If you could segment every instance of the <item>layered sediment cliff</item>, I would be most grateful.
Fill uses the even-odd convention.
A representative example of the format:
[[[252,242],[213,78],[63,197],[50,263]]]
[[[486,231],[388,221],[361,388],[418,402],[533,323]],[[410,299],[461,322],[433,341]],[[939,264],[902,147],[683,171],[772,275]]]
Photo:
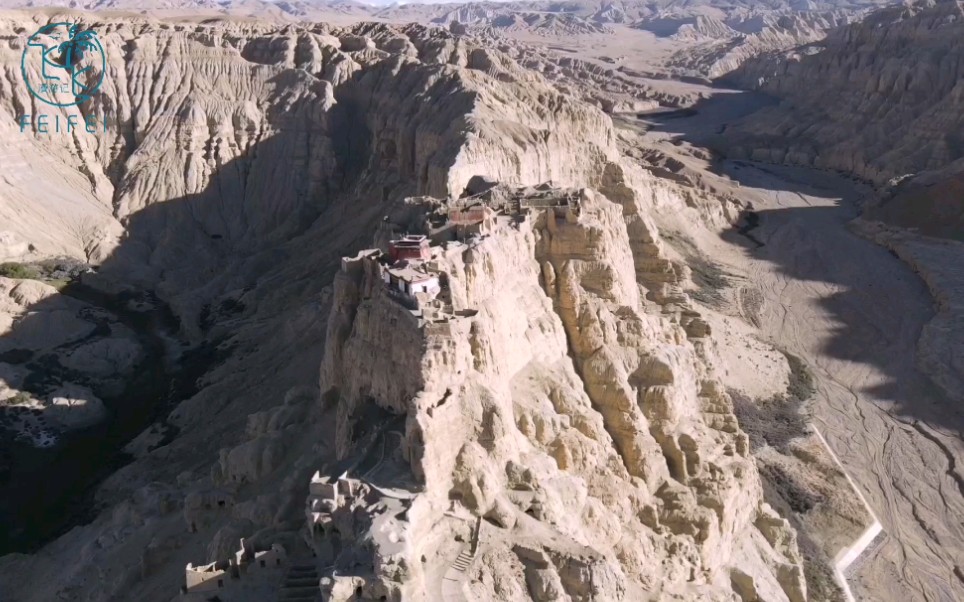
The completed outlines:
[[[365,586],[397,592],[415,599],[433,599],[432,565],[446,562],[440,543],[459,530],[449,512],[484,517],[482,536],[465,584],[470,599],[538,598],[548,592],[577,599],[644,599],[651,597],[718,599],[754,591],[774,600],[805,600],[806,592],[793,530],[763,502],[759,479],[743,435],[703,343],[709,329],[693,310],[675,310],[644,299],[651,291],[640,283],[627,223],[642,217],[595,192],[582,190],[576,208],[539,210],[501,220],[491,234],[465,242],[450,242],[436,247],[429,266],[443,276],[443,313],[403,307],[366,258],[348,260],[336,283],[321,381],[322,394],[337,405],[340,455],[350,458],[376,409],[404,417],[405,437],[399,453],[422,488],[409,509],[406,545],[398,552],[404,575],[375,569],[364,577]]]
[[[332,597],[440,600],[450,592],[449,568],[477,577],[464,583],[472,598],[675,599],[806,599],[803,571],[792,528],[763,502],[759,477],[716,371],[710,328],[687,298],[688,269],[666,249],[648,212],[664,206],[723,224],[732,206],[684,197],[673,186],[622,162],[610,118],[502,54],[441,30],[366,24],[349,29],[221,23],[171,25],[119,19],[100,26],[112,67],[96,108],[118,119],[104,136],[56,139],[30,134],[17,157],[45,156],[98,206],[101,273],[90,281],[109,292],[152,288],[180,319],[180,335],[211,365],[164,422],[176,437],[146,431],[126,448],[138,458],[106,480],[97,495],[108,511],[52,543],[43,556],[13,556],[1,560],[3,587],[19,599],[124,597],[134,590],[160,600],[183,583],[187,563],[221,561],[242,536],[252,545],[284,544],[291,559],[329,552],[336,567],[321,584]],[[458,198],[476,175],[514,186],[554,183],[516,198],[517,205],[482,236],[437,246],[431,267],[443,286],[440,306],[416,312],[386,291],[383,275],[340,256],[398,233],[425,229],[426,209],[444,203],[416,195]],[[11,68],[33,19],[18,15],[5,33],[3,111],[14,117],[31,103]],[[305,546],[305,513],[334,516],[321,539],[358,526],[360,538],[326,548]],[[14,220],[9,231],[35,255],[55,252]],[[310,476],[322,469],[350,479],[335,499],[320,499],[335,487]],[[573,201],[562,207],[538,205],[558,193]],[[78,199],[66,194],[43,217]],[[9,576],[30,573],[44,577],[18,583]]]
[[[824,42],[752,61],[731,76],[740,85],[753,87],[781,99],[780,106],[768,108],[727,129],[728,145],[745,156],[762,160],[804,164],[847,171],[879,184],[900,176],[944,168],[963,156],[958,134],[962,128],[962,74],[964,50],[964,11],[957,0],[942,0],[884,9],[871,14],[864,21],[833,31]]]
[[[832,30],[857,20],[862,16],[863,10],[812,10],[804,12],[795,10],[743,11],[737,9],[723,19],[705,15],[644,20],[636,27],[665,35],[672,31],[671,37],[687,43],[670,58],[669,64],[678,69],[685,70],[710,78],[725,76],[761,55],[765,55],[821,40]]]

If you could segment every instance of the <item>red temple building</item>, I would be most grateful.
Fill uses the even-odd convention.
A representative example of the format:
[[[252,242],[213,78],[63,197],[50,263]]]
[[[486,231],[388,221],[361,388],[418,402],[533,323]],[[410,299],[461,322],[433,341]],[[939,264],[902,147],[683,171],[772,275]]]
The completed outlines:
[[[422,235],[406,235],[399,239],[390,241],[389,246],[389,256],[393,262],[401,260],[427,260],[431,258],[430,245],[426,236]]]

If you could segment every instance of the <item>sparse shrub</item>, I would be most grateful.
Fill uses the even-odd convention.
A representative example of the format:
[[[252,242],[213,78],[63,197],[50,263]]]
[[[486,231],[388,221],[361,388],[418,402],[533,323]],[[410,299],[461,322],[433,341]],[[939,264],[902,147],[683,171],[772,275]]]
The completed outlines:
[[[32,401],[32,397],[28,393],[21,391],[19,391],[12,396],[8,398],[3,401],[3,404],[12,406],[15,405],[24,405],[28,404]]]
[[[785,455],[791,455],[789,445],[792,440],[809,433],[809,402],[816,393],[813,375],[801,358],[781,350],[787,360],[790,371],[786,393],[764,400],[753,400],[738,391],[729,391],[741,428],[749,435],[752,450],[756,451],[768,446]],[[757,464],[763,484],[765,501],[791,522],[797,533],[809,599],[831,602],[845,602],[845,596],[835,579],[831,560],[811,538],[801,521],[802,517],[819,505],[828,502],[823,494],[808,487],[805,481],[765,455],[757,455]]]
[[[814,395],[816,391],[812,375],[805,363],[798,357],[784,351],[783,354],[786,358],[790,369],[790,374],[787,392],[789,396],[801,402],[805,402],[811,399]]]
[[[38,277],[37,272],[32,268],[24,264],[13,262],[8,262],[0,264],[0,277],[19,279],[34,279]]]
[[[774,489],[777,494],[786,502],[790,509],[799,514],[805,514],[815,507],[817,503],[823,501],[823,497],[810,490],[793,475],[777,464],[762,462],[758,464],[761,475]]]
[[[736,391],[731,391],[735,411],[742,430],[750,436],[751,449],[755,450],[768,445],[786,454],[789,443],[794,439],[810,432],[803,402],[791,396],[778,396],[765,400],[755,401]]]
[[[85,272],[91,269],[89,265],[76,259],[68,257],[59,257],[41,261],[37,266],[42,274],[44,279],[51,281],[71,281],[75,279]]]
[[[808,599],[825,602],[845,602],[846,598],[834,575],[833,562],[820,547],[802,528],[796,518],[791,516],[790,521],[798,532],[798,545],[803,561],[805,578],[807,586]]]
[[[768,445],[785,453],[791,440],[810,433],[808,423],[810,418],[809,403],[816,391],[812,375],[804,362],[799,358],[784,351],[790,370],[786,393],[766,400],[752,400],[738,391],[730,391],[735,413],[742,429],[749,435],[752,450]]]
[[[53,287],[59,292],[63,293],[64,289],[65,289],[70,285],[70,281],[61,279],[54,279],[50,280],[46,280],[45,283]]]

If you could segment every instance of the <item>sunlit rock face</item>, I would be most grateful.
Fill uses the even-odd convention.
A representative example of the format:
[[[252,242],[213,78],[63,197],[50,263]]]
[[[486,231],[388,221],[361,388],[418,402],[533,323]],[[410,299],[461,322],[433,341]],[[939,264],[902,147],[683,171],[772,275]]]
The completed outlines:
[[[9,126],[25,110],[42,111],[16,81],[21,37],[36,21],[21,16],[3,22],[1,111],[28,181],[65,173],[44,203],[18,217],[31,189],[21,181],[4,179],[0,207],[10,217],[4,252],[26,259],[64,253],[99,264],[99,272],[83,278],[91,288],[116,294],[147,288],[171,309],[183,347],[210,365],[162,420],[175,437],[145,431],[126,448],[139,459],[112,475],[98,491],[105,513],[54,542],[45,556],[3,559],[3,586],[23,600],[122,598],[133,588],[161,599],[183,583],[187,562],[220,562],[239,537],[304,553],[305,492],[312,474],[361,452],[366,416],[397,426],[395,445],[383,456],[412,480],[404,495],[365,482],[339,500],[363,526],[349,560],[370,569],[346,581],[333,574],[325,586],[334,600],[358,596],[439,601],[439,576],[478,530],[472,597],[482,600],[517,598],[734,600],[750,590],[769,600],[802,600],[806,596],[794,531],[763,502],[759,477],[716,371],[709,329],[687,297],[688,267],[669,254],[649,213],[657,207],[679,211],[694,205],[672,186],[622,160],[610,117],[507,56],[442,30],[367,24],[348,29],[223,22],[159,25],[135,19],[108,19],[98,26],[110,67],[102,92],[87,110],[107,116],[107,132],[61,139]],[[344,268],[340,257],[384,240],[388,223],[408,231],[422,227],[423,207],[457,197],[475,175],[524,189],[520,204],[558,192],[571,202],[563,208],[530,208],[473,240],[437,251],[434,269],[445,274],[448,320],[419,318],[387,293],[375,273]],[[63,313],[55,333],[26,327],[14,319],[48,298],[52,314],[61,300],[51,291],[4,280],[3,321],[11,338],[83,337],[86,325]],[[62,360],[90,372],[118,371],[136,361],[137,352],[119,340]],[[54,393],[52,406],[95,414],[96,402],[77,388]],[[49,576],[25,586],[6,579],[22,570]],[[369,503],[380,495],[405,499],[404,514],[384,516],[403,503]],[[37,225],[59,213],[70,218],[42,235]],[[725,210],[717,204],[699,217],[722,223]]]
[[[354,453],[374,407],[405,418],[402,454],[422,488],[407,514],[410,524],[401,556],[409,572],[377,569],[365,578],[380,591],[400,591],[416,599],[431,599],[433,564],[449,562],[440,543],[462,529],[452,510],[484,518],[481,539],[467,585],[476,599],[497,599],[509,592],[557,591],[574,599],[634,599],[660,592],[667,596],[726,600],[732,596],[731,567],[749,570],[754,587],[776,599],[803,600],[807,596],[793,532],[762,500],[759,477],[722,385],[713,378],[712,357],[704,346],[705,330],[645,312],[647,288],[637,278],[636,256],[651,262],[660,258],[658,235],[637,251],[626,227],[642,216],[590,190],[580,190],[568,211],[531,211],[517,224],[505,223],[484,239],[436,246],[431,265],[445,275],[447,311],[413,316],[389,291],[370,261],[354,260],[337,276],[321,380],[322,396],[337,401],[339,454],[348,458]],[[336,577],[330,591],[340,591]]]

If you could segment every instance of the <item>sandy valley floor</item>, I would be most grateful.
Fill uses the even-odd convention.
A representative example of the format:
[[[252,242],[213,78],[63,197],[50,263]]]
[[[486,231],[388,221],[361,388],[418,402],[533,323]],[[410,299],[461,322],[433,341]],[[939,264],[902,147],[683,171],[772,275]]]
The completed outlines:
[[[960,401],[947,398],[917,367],[917,346],[922,327],[935,315],[934,303],[922,279],[886,249],[856,235],[847,225],[856,215],[862,187],[839,176],[819,171],[725,161],[716,167],[722,177],[707,176],[723,187],[728,178],[740,185],[731,192],[743,201],[751,201],[760,223],[751,233],[763,246],[736,235],[700,242],[705,252],[739,280],[741,291],[759,291],[763,306],[746,317],[759,324],[764,338],[806,360],[818,379],[814,419],[882,522],[885,531],[851,570],[850,584],[859,600],[964,600],[964,481],[961,476],[964,448],[960,436],[964,422]],[[670,139],[698,140],[721,131],[736,105],[744,105],[737,96],[724,95],[691,119],[667,120],[645,136],[651,141],[671,150]]]

